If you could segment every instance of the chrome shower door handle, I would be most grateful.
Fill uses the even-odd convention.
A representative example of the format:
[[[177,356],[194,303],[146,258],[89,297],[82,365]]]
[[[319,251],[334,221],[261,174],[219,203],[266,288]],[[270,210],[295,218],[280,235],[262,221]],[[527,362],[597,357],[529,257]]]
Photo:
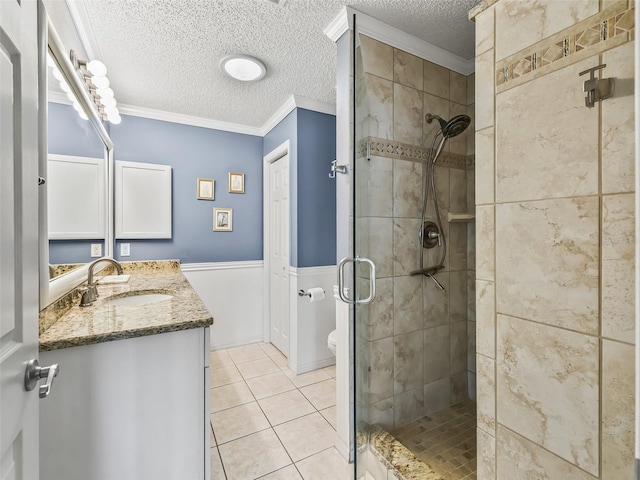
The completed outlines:
[[[376,270],[374,262],[368,258],[364,257],[345,257],[338,263],[338,293],[341,300],[346,303],[353,304],[366,304],[371,303],[375,297],[376,291]],[[370,282],[369,287],[369,296],[364,299],[349,299],[344,292],[344,267],[348,262],[352,262],[355,264],[362,262],[368,264],[370,267],[370,274],[369,278]]]

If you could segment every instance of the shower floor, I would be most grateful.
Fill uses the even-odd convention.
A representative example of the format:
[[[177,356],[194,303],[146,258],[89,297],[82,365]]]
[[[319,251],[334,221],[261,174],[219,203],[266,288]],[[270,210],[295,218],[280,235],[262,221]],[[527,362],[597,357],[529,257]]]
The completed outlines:
[[[477,448],[476,443],[476,404],[470,399],[423,417],[390,432],[395,438],[407,448],[420,460],[432,468],[435,472],[448,480],[476,479]]]

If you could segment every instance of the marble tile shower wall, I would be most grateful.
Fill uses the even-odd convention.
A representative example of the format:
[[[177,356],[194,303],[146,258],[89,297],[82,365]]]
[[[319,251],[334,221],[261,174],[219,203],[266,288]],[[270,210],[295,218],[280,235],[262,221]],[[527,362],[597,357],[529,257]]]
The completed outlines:
[[[478,479],[483,480],[521,478],[606,479],[619,480],[633,477],[634,401],[634,104],[633,97],[634,51],[633,0],[498,0],[476,15],[476,270],[478,450]],[[590,109],[585,107],[581,71],[605,63],[602,76],[616,78],[616,95]]]
[[[473,155],[473,128],[451,140],[436,168],[436,180],[443,227],[449,246],[444,268],[437,276],[447,292],[440,291],[432,280],[423,276],[411,276],[409,272],[419,269],[419,230],[421,223],[422,185],[426,170],[424,160],[436,126],[424,123],[424,114],[430,112],[445,118],[474,111],[474,80],[360,34],[360,47],[356,55],[358,63],[356,79],[356,138],[362,154],[366,140],[375,141],[375,146],[370,161],[363,155],[356,159],[357,223],[356,242],[359,250],[374,260],[377,267],[377,298],[371,305],[362,309],[359,326],[361,348],[368,351],[370,362],[369,421],[391,429],[428,413],[439,410],[475,394],[475,292],[473,254],[474,244],[473,223],[447,223],[447,212],[461,213],[473,210],[474,203]],[[425,265],[438,263],[440,251],[434,248],[425,254]],[[429,210],[432,219],[436,210]]]

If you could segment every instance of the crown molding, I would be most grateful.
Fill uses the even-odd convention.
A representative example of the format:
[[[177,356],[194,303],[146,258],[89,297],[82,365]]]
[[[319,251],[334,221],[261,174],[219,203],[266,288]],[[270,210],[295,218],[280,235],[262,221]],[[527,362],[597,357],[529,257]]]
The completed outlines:
[[[89,19],[84,2],[73,0],[66,0],[66,4],[82,45],[88,57],[87,60],[97,59],[102,61],[102,56],[92,28]]]
[[[469,75],[475,71],[475,60],[463,58],[405,32],[349,7],[344,7],[329,25],[323,31],[334,43],[349,29],[353,29],[352,21],[353,15],[357,14],[357,27],[359,32],[384,43],[464,75]]]
[[[290,113],[296,108],[301,108],[309,110],[332,115],[336,115],[336,109],[335,104],[330,104],[296,95],[291,95],[284,103],[265,123],[260,129],[260,135],[264,137],[286,117]]]
[[[117,104],[121,114],[129,115],[157,120],[219,130],[257,136],[262,136],[261,129],[258,127],[219,121],[211,119],[176,113],[123,104]]]

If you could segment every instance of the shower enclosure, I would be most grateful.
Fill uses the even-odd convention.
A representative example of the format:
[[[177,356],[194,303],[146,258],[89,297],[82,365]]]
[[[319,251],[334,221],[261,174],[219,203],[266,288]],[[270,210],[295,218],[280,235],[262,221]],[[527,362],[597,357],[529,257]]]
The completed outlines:
[[[377,479],[373,458],[383,459],[385,454],[376,444],[376,438],[399,438],[416,453],[437,441],[430,434],[411,436],[415,431],[429,431],[424,422],[441,422],[439,429],[446,429],[447,419],[460,418],[475,422],[475,289],[474,223],[473,123],[473,76],[469,77],[392,47],[358,32],[356,17],[352,34],[353,119],[350,257],[372,259],[375,271],[363,262],[348,262],[355,269],[349,299],[367,299],[375,283],[375,298],[369,303],[356,301],[352,309],[353,373],[354,398],[355,478],[362,478],[367,471]],[[472,474],[473,458],[462,464],[460,459],[446,467],[457,471],[453,479]],[[475,425],[468,428],[475,434]]]

